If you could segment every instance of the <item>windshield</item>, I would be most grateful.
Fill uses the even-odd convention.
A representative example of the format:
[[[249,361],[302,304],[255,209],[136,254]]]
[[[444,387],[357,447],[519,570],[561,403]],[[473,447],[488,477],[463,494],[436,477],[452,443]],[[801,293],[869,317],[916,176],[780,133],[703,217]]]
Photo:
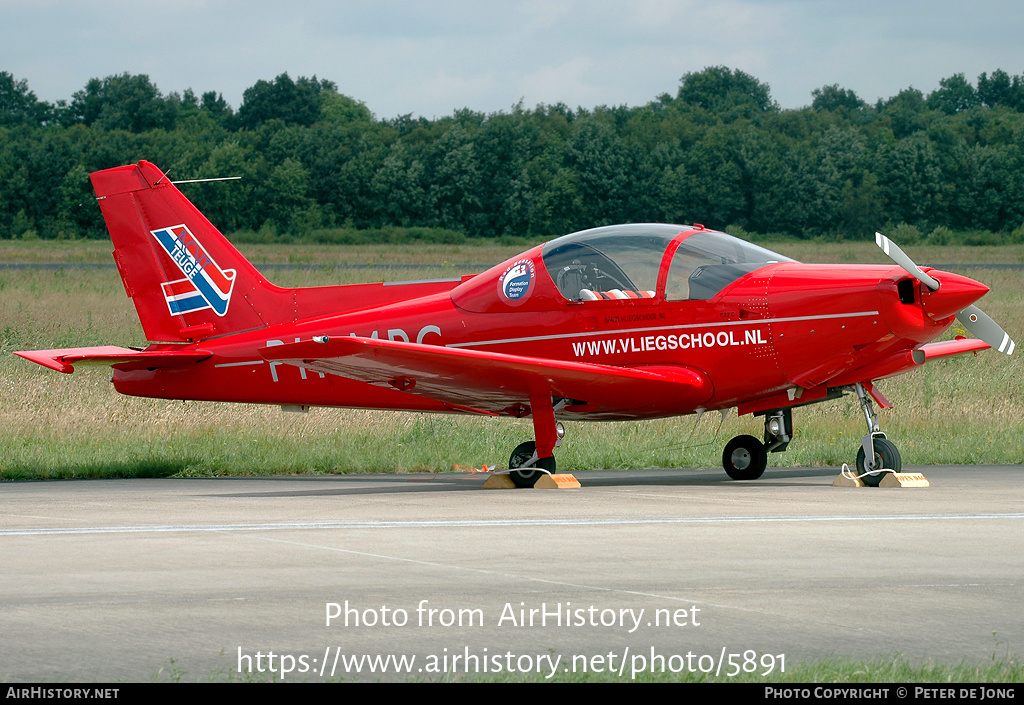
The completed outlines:
[[[727,286],[742,276],[771,263],[788,262],[793,260],[761,247],[719,232],[703,231],[692,234],[680,243],[673,257],[666,285],[666,300],[703,300],[710,299]]]

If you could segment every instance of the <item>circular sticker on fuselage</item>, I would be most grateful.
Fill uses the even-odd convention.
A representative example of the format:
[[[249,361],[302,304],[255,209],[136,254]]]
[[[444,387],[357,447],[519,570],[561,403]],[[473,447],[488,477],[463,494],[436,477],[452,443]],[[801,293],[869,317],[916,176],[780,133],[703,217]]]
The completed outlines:
[[[511,305],[518,305],[524,303],[531,293],[536,279],[536,269],[532,259],[524,258],[512,263],[498,280],[499,296],[507,303]]]

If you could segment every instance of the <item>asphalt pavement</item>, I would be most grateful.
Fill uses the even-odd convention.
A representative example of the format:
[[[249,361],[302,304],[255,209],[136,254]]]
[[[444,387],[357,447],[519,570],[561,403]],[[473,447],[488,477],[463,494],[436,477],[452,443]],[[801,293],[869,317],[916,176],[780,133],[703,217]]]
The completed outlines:
[[[835,468],[771,469],[757,482],[732,482],[718,469],[577,472],[580,490],[482,490],[482,476],[472,474],[323,476],[3,483],[0,487],[0,680],[58,682],[240,679],[319,680],[439,679],[468,673],[610,671],[625,680],[645,670],[766,671],[821,657],[905,657],[913,661],[974,662],[1024,653],[1024,471],[1021,466],[919,467],[933,485],[927,489],[837,488]]]

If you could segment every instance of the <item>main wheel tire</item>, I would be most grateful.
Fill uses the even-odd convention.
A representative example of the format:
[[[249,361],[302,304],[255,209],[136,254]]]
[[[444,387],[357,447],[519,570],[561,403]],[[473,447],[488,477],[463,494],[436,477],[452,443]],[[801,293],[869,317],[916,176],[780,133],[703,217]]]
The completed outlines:
[[[552,474],[556,472],[556,463],[554,457],[538,458],[530,468],[516,471],[530,460],[536,453],[536,445],[534,441],[522,443],[513,450],[509,460],[510,478],[515,486],[521,488],[532,488],[544,473],[545,470]]]
[[[763,443],[757,438],[747,435],[742,435],[734,438],[726,445],[723,454],[723,466],[729,477],[735,480],[754,480],[761,477],[767,465],[767,451]]]
[[[902,462],[900,454],[896,446],[886,438],[876,438],[873,440],[876,469],[890,469],[897,473],[901,472]],[[858,475],[864,475],[860,479],[868,486],[877,487],[886,473],[864,474],[868,469],[866,462],[866,455],[862,446],[858,451],[857,460]]]

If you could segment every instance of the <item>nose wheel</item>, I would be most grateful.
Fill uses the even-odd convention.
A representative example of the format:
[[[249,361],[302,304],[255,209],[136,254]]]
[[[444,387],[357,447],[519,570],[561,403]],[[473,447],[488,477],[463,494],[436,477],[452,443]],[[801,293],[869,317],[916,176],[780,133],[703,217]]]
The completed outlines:
[[[882,470],[891,470],[896,473],[900,472],[902,468],[901,456],[896,446],[890,441],[884,437],[876,437],[872,439],[874,462],[870,467],[866,460],[867,455],[863,447],[858,451],[857,460],[858,474],[866,486],[878,486],[885,475]]]

